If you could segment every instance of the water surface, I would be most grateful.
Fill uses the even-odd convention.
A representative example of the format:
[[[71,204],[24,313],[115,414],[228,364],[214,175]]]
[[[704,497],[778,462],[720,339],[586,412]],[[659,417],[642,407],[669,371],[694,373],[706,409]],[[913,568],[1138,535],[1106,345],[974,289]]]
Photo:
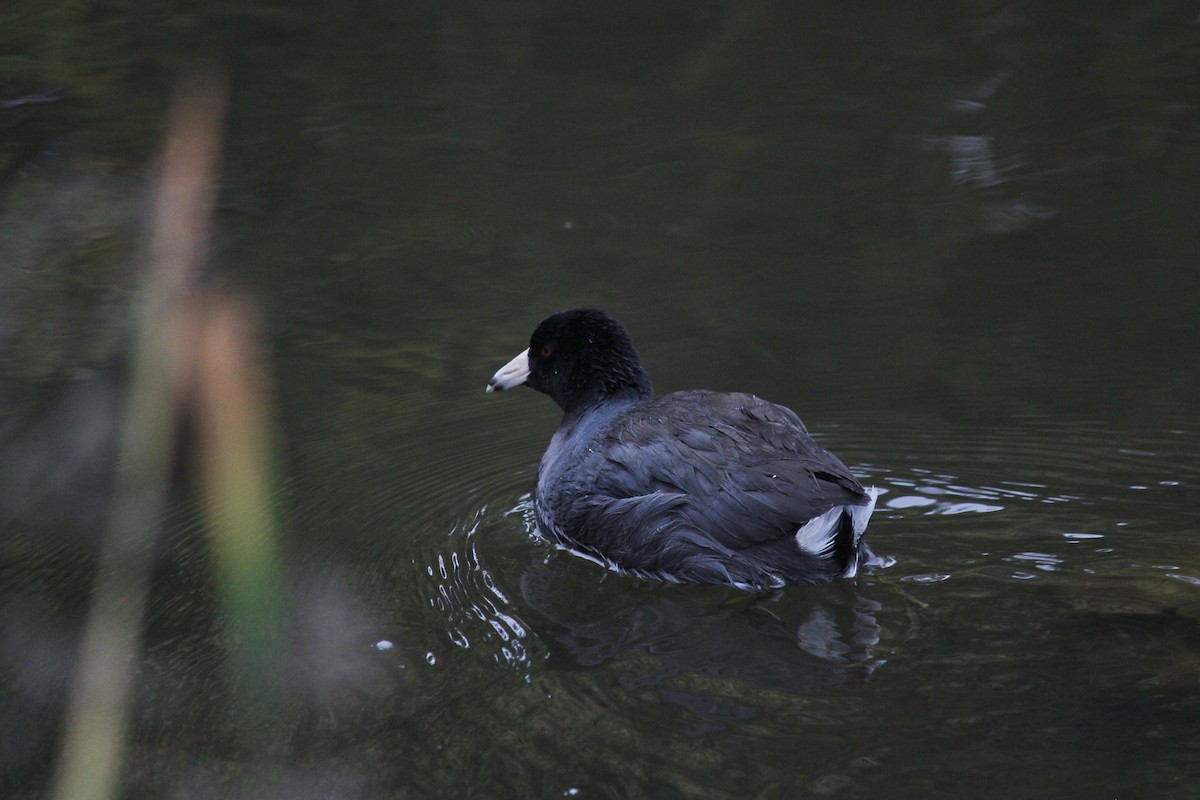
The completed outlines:
[[[288,712],[269,751],[249,755],[229,746],[227,647],[205,543],[184,496],[168,527],[152,599],[129,774],[130,796],[547,797],[1193,797],[1200,778],[1199,334],[1200,150],[1195,92],[1200,36],[1193,11],[1164,4],[1073,4],[1056,11],[950,2],[923,13],[770,4],[475,7],[367,4],[335,13],[302,6],[179,17],[177,32],[116,16],[100,56],[80,33],[63,89],[74,101],[0,109],[26,148],[6,150],[4,307],[3,510],[0,782],[11,797],[43,794],[107,489],[128,276],[120,268],[148,135],[135,122],[159,114],[175,38],[232,49],[233,98],[214,272],[256,298],[266,317],[281,434],[279,499],[291,620],[286,651]],[[848,581],[757,598],[724,587],[660,586],[608,572],[537,541],[529,511],[538,460],[558,421],[553,404],[531,391],[484,395],[487,378],[521,348],[542,316],[573,305],[605,306],[628,324],[658,389],[738,389],[788,405],[882,497],[868,535],[892,565]],[[161,77],[106,84],[91,53]]]

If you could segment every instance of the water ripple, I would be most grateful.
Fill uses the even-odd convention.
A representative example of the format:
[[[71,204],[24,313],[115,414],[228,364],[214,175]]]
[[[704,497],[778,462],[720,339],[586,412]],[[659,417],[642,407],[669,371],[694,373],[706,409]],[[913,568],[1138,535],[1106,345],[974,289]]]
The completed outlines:
[[[880,503],[869,533],[875,551],[895,557],[900,581],[933,585],[962,576],[974,575],[1013,581],[1093,581],[1116,572],[1161,583],[1163,577],[1191,586],[1188,576],[1200,573],[1191,540],[1194,523],[1181,516],[1196,503],[1200,472],[1193,457],[1195,434],[1184,430],[1141,431],[1122,437],[1103,424],[1049,418],[1025,417],[987,428],[922,425],[907,429],[869,419],[844,421],[830,445],[848,459],[860,479],[881,489]],[[871,452],[872,461],[855,463],[854,452]],[[1156,569],[1155,564],[1172,566],[1172,570]]]
[[[489,654],[495,662],[513,667],[528,675],[531,658],[528,645],[531,635],[530,629],[521,619],[508,593],[500,585],[490,569],[483,564],[478,545],[478,538],[482,525],[491,518],[487,506],[482,506],[469,519],[455,527],[446,541],[454,549],[433,554],[423,568],[428,580],[424,590],[428,605],[444,617],[446,635],[452,644],[464,650],[476,649]]]

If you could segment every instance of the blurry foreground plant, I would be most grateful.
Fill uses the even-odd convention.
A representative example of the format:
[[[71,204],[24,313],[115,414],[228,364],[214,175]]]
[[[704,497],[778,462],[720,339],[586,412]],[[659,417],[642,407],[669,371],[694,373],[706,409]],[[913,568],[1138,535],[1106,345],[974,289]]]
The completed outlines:
[[[206,297],[197,284],[206,256],[226,99],[225,82],[209,73],[198,73],[180,83],[174,97],[153,198],[143,286],[139,294],[128,391],[124,402],[113,500],[76,667],[51,797],[57,800],[107,799],[119,795],[134,689],[138,676],[153,554],[169,490],[183,407],[195,409],[201,480],[211,546],[232,642],[233,723],[245,739],[258,739],[275,706],[273,658],[281,608],[270,506],[270,438],[265,384],[248,307],[226,296]]]

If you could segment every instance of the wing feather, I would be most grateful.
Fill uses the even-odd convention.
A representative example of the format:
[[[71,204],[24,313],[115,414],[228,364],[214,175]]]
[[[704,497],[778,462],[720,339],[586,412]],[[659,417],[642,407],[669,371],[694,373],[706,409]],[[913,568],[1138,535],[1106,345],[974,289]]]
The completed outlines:
[[[594,534],[615,562],[643,563],[665,547],[695,549],[704,563],[706,554],[722,556],[778,544],[794,536],[805,523],[839,505],[855,505],[866,501],[865,490],[840,460],[816,443],[793,412],[750,395],[685,392],[658,397],[604,433],[583,461],[572,470],[572,478],[589,486],[588,498],[573,505],[569,519],[559,520],[585,546]],[[615,553],[613,537],[604,535],[615,527],[623,532]]]

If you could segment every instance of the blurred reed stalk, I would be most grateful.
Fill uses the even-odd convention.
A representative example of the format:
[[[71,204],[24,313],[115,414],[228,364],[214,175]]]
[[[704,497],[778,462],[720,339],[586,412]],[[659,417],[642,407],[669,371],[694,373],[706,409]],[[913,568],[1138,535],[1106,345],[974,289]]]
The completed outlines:
[[[197,287],[206,258],[227,93],[223,77],[200,71],[180,81],[174,94],[152,197],[143,288],[138,295],[129,384],[122,417],[111,513],[98,558],[98,567],[75,670],[50,796],[55,800],[108,800],[119,795],[135,683],[140,673],[141,640],[158,529],[162,526],[183,407],[196,411],[202,486],[223,603],[233,634],[234,714],[250,714],[238,700],[244,687],[276,686],[264,659],[278,655],[272,641],[280,611],[270,512],[269,441],[265,388],[248,309],[225,296],[206,301]],[[267,710],[260,701],[252,707],[267,713],[277,693],[267,690]],[[251,723],[238,719],[239,727],[249,730]]]
[[[205,258],[226,91],[223,84],[208,74],[185,81],[175,91],[152,203],[144,283],[138,299],[129,386],[121,422],[112,508],[99,555],[98,569],[75,672],[51,797],[57,800],[107,799],[116,793],[125,746],[132,686],[138,673],[138,658],[156,534],[162,520],[178,421],[182,309],[188,291],[195,282]]]
[[[196,415],[198,471],[205,508],[206,524],[231,645],[231,694],[229,704],[240,745],[261,757],[281,719],[280,673],[283,611],[272,499],[273,487],[271,392],[262,354],[256,316],[249,304],[230,295],[210,292],[201,298],[192,350],[194,370],[191,395]]]

